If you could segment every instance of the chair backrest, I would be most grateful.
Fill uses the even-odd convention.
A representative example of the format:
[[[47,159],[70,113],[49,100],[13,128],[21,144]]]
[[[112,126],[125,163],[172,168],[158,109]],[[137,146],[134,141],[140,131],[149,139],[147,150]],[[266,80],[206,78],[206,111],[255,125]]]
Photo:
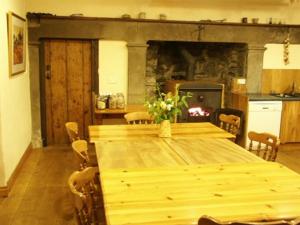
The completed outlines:
[[[153,123],[153,119],[151,115],[147,112],[146,112],[140,111],[142,112],[133,112],[125,114],[124,117],[126,120],[128,124],[144,124]]]
[[[217,126],[220,126],[220,122],[219,117],[220,114],[233,115],[240,117],[240,125],[238,133],[236,136],[236,143],[239,143],[243,137],[244,131],[244,125],[245,121],[244,116],[244,112],[240,110],[236,109],[228,108],[217,108],[213,114],[211,116],[211,122]]]
[[[248,137],[250,141],[249,147],[249,151],[254,153],[264,159],[268,161],[274,161],[276,160],[279,144],[279,140],[275,135],[267,133],[259,133],[252,131],[248,132]]]
[[[293,220],[279,220],[267,221],[249,222],[234,221],[230,222],[223,222],[211,217],[207,216],[202,216],[198,221],[198,225],[299,225],[300,223],[300,219],[298,218],[297,218]]]
[[[74,155],[76,160],[76,164],[79,165],[79,169],[81,170],[87,167],[87,165],[89,161],[88,148],[88,144],[86,140],[74,140],[71,145],[73,150]]]
[[[219,117],[220,123],[220,127],[225,130],[235,135],[237,135],[239,131],[240,125],[240,117],[233,115],[220,114]]]
[[[69,138],[69,139],[71,143],[76,140],[79,140],[80,139],[78,129],[78,123],[76,122],[66,122],[65,125]]]
[[[74,196],[75,209],[77,221],[79,225],[85,225],[98,224],[99,218],[97,217],[96,206],[97,202],[95,197],[99,191],[97,185],[99,182],[97,181],[99,173],[98,167],[88,167],[81,171],[76,171],[72,173],[68,180],[68,184],[71,191]]]

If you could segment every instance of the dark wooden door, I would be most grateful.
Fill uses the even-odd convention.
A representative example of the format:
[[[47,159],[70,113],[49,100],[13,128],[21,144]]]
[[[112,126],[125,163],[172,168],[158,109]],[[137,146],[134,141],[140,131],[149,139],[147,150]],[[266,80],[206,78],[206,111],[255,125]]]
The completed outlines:
[[[92,74],[91,70],[92,62],[92,55],[91,50],[92,46],[90,41],[76,40],[47,40],[44,42],[45,80],[45,93],[46,135],[46,144],[60,144],[67,143],[68,139],[64,124],[68,121],[73,121],[78,122],[80,136],[84,138],[88,137],[88,125],[92,123],[92,95],[91,91],[92,83]]]

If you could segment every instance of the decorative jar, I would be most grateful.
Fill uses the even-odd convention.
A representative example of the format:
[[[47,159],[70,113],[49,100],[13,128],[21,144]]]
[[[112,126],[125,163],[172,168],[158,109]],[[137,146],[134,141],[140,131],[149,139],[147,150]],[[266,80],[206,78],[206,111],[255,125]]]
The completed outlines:
[[[171,125],[170,120],[162,120],[160,123],[159,133],[159,137],[169,137],[173,136],[171,134]]]

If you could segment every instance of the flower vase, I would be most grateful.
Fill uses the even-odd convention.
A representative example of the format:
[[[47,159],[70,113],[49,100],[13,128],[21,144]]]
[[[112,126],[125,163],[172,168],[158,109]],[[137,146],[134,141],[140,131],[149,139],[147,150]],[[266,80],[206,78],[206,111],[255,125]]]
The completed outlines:
[[[171,127],[170,120],[163,120],[162,122],[161,120],[159,132],[159,137],[171,137]]]

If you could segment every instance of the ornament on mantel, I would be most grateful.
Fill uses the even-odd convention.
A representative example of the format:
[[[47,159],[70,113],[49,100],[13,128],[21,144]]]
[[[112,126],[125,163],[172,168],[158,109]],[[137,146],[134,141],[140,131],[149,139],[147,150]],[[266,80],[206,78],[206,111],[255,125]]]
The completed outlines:
[[[290,63],[289,60],[289,53],[290,37],[290,33],[288,33],[287,37],[284,41],[283,46],[284,44],[284,52],[283,56],[284,64],[287,65]]]

